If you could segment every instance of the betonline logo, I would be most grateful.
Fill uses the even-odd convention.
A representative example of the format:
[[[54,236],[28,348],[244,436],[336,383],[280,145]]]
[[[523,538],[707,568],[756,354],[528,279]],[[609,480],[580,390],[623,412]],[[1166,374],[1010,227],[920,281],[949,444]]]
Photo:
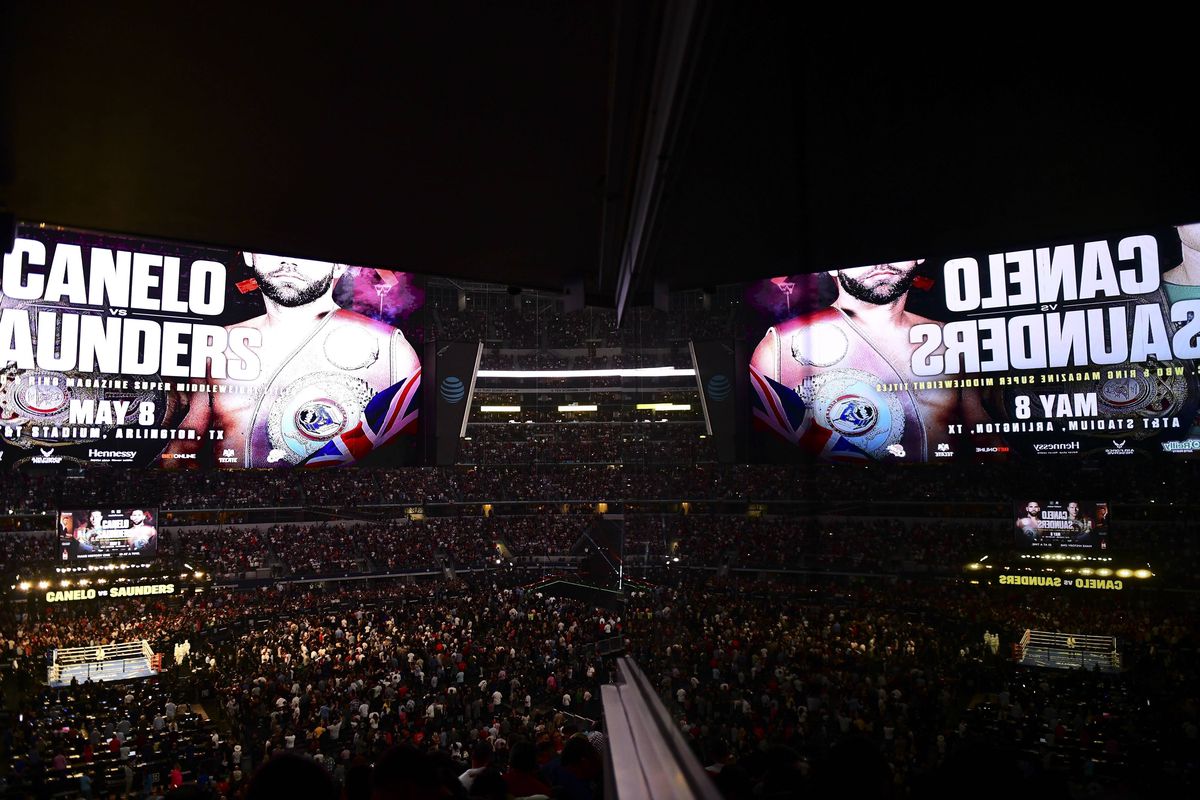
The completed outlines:
[[[1072,442],[1044,443],[1034,444],[1033,448],[1036,453],[1041,454],[1076,453],[1080,451],[1080,444],[1077,440]]]

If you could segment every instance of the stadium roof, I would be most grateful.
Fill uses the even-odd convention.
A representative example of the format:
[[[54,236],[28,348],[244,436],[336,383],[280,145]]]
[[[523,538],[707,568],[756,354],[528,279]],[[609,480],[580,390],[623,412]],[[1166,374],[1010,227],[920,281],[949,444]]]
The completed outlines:
[[[1191,55],[1159,29],[1106,39],[1067,33],[1016,37],[864,36],[862,24],[840,31],[803,16],[797,5],[627,2],[429,4],[349,13],[242,6],[229,15],[186,7],[8,4],[1,25],[0,201],[20,218],[554,289],[582,277],[592,302],[613,303],[625,275],[634,300],[646,300],[656,278],[676,289],[930,253],[1017,245],[1200,218]]]

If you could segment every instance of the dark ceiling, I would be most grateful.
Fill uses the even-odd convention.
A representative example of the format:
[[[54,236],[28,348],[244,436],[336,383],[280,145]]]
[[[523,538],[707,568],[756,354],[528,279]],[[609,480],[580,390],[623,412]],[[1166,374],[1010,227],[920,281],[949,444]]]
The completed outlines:
[[[0,126],[0,202],[21,219],[284,253],[551,289],[582,277],[592,302],[612,303],[622,270],[628,271],[633,301],[646,301],[656,279],[677,289],[910,256],[1019,245],[1200,218],[1200,168],[1192,122],[1197,70],[1162,34],[1102,41],[1077,35],[946,42],[897,36],[877,42],[813,32],[791,3],[628,2],[473,3],[348,14],[283,15],[248,4],[234,16],[174,6],[149,14],[97,4],[8,4],[0,33],[4,117]]]

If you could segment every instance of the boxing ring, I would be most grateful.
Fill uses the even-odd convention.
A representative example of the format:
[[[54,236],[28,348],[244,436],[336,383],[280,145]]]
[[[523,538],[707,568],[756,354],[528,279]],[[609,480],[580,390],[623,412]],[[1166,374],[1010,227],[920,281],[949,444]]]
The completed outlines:
[[[1122,667],[1115,637],[1044,631],[1027,629],[1016,647],[1016,660],[1023,665],[1063,669],[1097,669],[1103,672],[1118,672]]]
[[[161,657],[154,653],[146,639],[132,642],[65,648],[52,651],[51,663],[47,670],[47,684],[55,687],[69,685],[73,678],[81,683],[89,679],[93,681],[110,681],[143,678],[157,674],[161,666]]]

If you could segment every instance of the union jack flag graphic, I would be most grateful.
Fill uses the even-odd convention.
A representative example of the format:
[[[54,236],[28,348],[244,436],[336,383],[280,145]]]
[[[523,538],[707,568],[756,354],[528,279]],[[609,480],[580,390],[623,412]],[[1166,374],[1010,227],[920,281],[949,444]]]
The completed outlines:
[[[751,365],[750,370],[754,393],[752,397],[754,426],[760,430],[765,430],[821,460],[860,463],[870,460],[868,454],[848,440],[845,436],[820,424],[796,392],[768,377]]]
[[[301,466],[315,468],[353,464],[403,434],[414,431],[419,414],[421,369],[374,396],[367,404],[357,425],[334,438],[301,462]]]

